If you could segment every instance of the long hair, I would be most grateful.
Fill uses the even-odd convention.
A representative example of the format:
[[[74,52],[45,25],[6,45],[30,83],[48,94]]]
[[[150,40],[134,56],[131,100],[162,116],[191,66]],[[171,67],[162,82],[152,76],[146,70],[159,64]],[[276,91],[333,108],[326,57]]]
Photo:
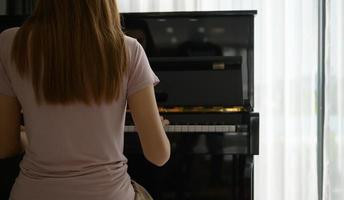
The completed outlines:
[[[79,102],[88,104],[105,102],[109,103],[114,100],[117,100],[121,92],[121,86],[124,76],[127,71],[127,62],[126,47],[124,41],[124,34],[121,29],[120,16],[117,5],[116,0],[38,0],[33,14],[23,25],[18,31],[16,35],[12,51],[12,58],[18,71],[22,78],[29,77],[31,79],[37,101],[40,103],[43,101],[49,104],[67,104]]]

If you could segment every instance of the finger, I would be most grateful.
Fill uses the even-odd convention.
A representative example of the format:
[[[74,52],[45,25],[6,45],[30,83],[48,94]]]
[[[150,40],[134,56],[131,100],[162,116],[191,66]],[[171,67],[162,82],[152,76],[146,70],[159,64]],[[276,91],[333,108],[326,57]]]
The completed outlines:
[[[166,119],[164,119],[163,122],[164,125],[169,125],[170,123],[170,121]]]

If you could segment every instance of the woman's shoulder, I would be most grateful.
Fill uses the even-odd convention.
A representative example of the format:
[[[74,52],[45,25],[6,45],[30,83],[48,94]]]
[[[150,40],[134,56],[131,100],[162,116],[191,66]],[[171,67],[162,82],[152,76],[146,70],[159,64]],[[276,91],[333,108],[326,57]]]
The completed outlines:
[[[13,27],[15,28],[10,28],[5,30],[0,33],[0,38],[3,39],[8,39],[15,36],[17,32],[19,29],[19,27]]]
[[[10,46],[11,48],[11,44],[12,44],[16,34],[19,29],[19,27],[17,27],[13,28],[7,29],[0,33],[0,45],[1,43],[0,47],[2,50],[7,51]]]
[[[129,50],[133,50],[138,48],[139,43],[138,42],[135,38],[125,35],[124,40],[126,46]]]
[[[13,33],[19,30],[21,28],[19,27],[14,27],[6,29],[5,30],[1,32],[1,34],[6,33]]]
[[[125,45],[129,56],[128,58],[131,60],[141,56],[142,55],[144,51],[141,45],[137,40],[137,39],[127,36],[125,36],[124,41],[125,41]]]

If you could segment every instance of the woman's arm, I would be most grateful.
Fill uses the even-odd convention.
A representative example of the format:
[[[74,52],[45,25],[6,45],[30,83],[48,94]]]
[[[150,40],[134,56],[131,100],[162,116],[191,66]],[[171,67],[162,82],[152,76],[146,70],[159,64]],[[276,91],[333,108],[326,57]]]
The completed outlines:
[[[165,132],[162,121],[159,114],[157,104],[155,98],[153,84],[135,93],[128,97],[128,102],[135,125],[138,131],[141,144],[144,154],[147,160],[158,166],[163,166],[168,160],[170,156],[170,144]]]
[[[23,152],[20,135],[20,112],[21,108],[18,100],[14,97],[0,95],[0,159],[3,159],[15,156]]]

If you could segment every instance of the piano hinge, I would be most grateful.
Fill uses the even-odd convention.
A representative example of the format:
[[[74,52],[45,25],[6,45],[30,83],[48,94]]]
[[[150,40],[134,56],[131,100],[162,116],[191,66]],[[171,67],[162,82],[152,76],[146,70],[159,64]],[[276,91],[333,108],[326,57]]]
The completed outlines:
[[[213,63],[213,70],[224,70],[225,68],[225,63],[221,62],[216,62],[218,63]]]

